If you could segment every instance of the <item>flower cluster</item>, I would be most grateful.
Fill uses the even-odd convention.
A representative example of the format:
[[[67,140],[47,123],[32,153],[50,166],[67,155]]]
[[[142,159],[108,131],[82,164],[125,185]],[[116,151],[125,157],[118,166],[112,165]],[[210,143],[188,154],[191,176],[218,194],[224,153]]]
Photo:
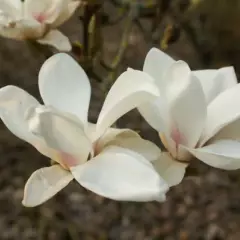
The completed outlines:
[[[71,45],[68,38],[59,31],[56,28],[62,24],[70,18],[80,4],[80,0],[23,0],[0,0],[0,35],[9,38],[20,40],[35,40],[40,43],[50,45],[56,48],[61,51],[71,51]]]
[[[35,171],[28,180],[25,187],[23,202],[25,206],[32,207],[43,203],[53,196],[74,179],[82,186],[102,196],[112,199],[123,201],[164,201],[169,188],[180,183],[184,176],[186,167],[194,157],[214,167],[229,170],[240,168],[240,110],[238,103],[240,89],[233,67],[227,67],[217,70],[211,70],[191,71],[186,63],[182,61],[175,61],[160,50],[152,48],[145,59],[143,71],[129,69],[120,75],[115,82],[107,95],[96,124],[88,122],[88,113],[91,91],[89,80],[84,71],[73,58],[64,53],[54,55],[45,62],[40,70],[38,83],[40,92],[44,105],[38,102],[35,98],[17,86],[7,86],[0,89],[0,117],[9,130],[18,137],[35,147],[41,153],[54,161],[53,165]],[[119,118],[134,108],[138,108],[139,112],[158,133],[167,151],[163,152],[152,142],[142,139],[139,134],[129,129],[119,129],[111,127]]]

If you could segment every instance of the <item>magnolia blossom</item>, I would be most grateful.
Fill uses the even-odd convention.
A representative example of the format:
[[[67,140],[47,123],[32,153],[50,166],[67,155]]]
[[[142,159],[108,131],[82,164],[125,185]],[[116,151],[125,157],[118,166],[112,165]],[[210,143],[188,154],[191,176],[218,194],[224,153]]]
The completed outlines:
[[[103,108],[106,113],[103,118],[100,113],[99,119],[103,122],[98,125],[104,125],[105,120],[111,118],[112,122],[120,116],[114,112],[116,107],[120,109],[120,102],[114,102],[114,99],[120,99],[125,113],[135,107],[137,107],[144,118],[159,134],[162,141],[168,151],[165,155],[163,153],[160,159],[155,162],[156,168],[160,169],[165,165],[166,159],[171,159],[171,163],[169,166],[175,176],[175,184],[181,181],[184,175],[184,169],[192,158],[195,157],[209,165],[221,169],[232,170],[240,168],[240,89],[233,67],[225,67],[218,70],[207,70],[191,71],[188,66],[184,61],[175,61],[169,56],[157,49],[153,48],[148,54],[145,60],[143,71],[139,71],[131,69],[122,74],[113,86],[105,102]],[[140,85],[148,83],[159,92],[159,96],[153,100],[145,102],[141,98]],[[129,86],[125,85],[128,80]],[[149,91],[145,88],[145,92]]]
[[[52,45],[53,46],[61,51],[71,51],[71,45],[68,38],[59,31],[55,29],[69,19],[79,5],[81,1],[69,0],[23,0],[25,1],[17,0],[0,0],[0,35],[9,38],[20,40],[35,40],[42,44]]]
[[[99,128],[94,124],[87,122],[91,90],[89,81],[83,69],[67,54],[61,53],[53,56],[44,63],[39,74],[39,90],[45,105],[41,105],[36,99],[23,90],[15,86],[6,86],[0,90],[0,117],[12,133],[34,146],[38,151],[56,162],[53,166],[42,168],[33,173],[25,185],[23,204],[30,207],[38,205],[49,199],[74,179],[82,186],[102,196],[117,200],[140,201],[149,201],[154,200],[163,201],[169,185],[156,171],[151,162],[159,158],[161,154],[160,149],[154,144],[141,138],[136,132],[126,129],[109,128],[109,121],[107,120],[105,125]],[[146,97],[151,98],[158,95],[158,91],[147,83],[140,85],[149,91]]]

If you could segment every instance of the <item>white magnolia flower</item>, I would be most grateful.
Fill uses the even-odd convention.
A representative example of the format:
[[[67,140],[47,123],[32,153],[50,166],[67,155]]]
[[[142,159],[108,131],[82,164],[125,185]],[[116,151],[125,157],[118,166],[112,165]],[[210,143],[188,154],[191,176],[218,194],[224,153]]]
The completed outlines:
[[[38,170],[32,174],[25,187],[23,203],[26,206],[36,206],[49,199],[68,184],[74,178],[84,187],[100,195],[117,200],[139,201],[164,200],[168,186],[152,166],[151,162],[158,158],[161,153],[160,149],[152,143],[143,139],[136,133],[128,129],[117,129],[109,128],[109,121],[96,133],[96,124],[92,124],[87,121],[91,90],[89,81],[83,69],[67,54],[60,53],[47,60],[42,67],[39,74],[39,90],[45,105],[41,105],[36,99],[20,88],[13,86],[6,86],[0,90],[0,117],[12,133],[31,144],[41,153],[55,161],[56,165]],[[147,83],[142,85],[148,92],[147,97],[152,97],[159,93]],[[115,110],[121,112],[120,108]]]
[[[70,18],[80,3],[80,1],[70,0],[23,0],[25,1],[17,0],[0,0],[0,35],[9,38],[20,40],[35,40],[42,44],[52,45],[53,46],[61,51],[71,51],[71,45],[68,38],[59,31],[55,29]]]
[[[167,160],[169,160],[169,166],[176,178],[170,180],[172,186],[173,185],[180,182],[184,175],[184,169],[190,160],[195,157],[207,164],[214,167],[228,170],[232,170],[240,168],[240,89],[233,67],[227,67],[217,70],[209,70],[191,71],[186,63],[182,61],[175,61],[169,56],[157,49],[151,49],[145,60],[143,72],[130,69],[121,75],[112,88],[105,102],[105,112],[107,112],[104,117],[100,114],[99,119],[102,120],[98,125],[104,124],[105,118],[109,119],[113,112],[115,107],[114,99],[123,99],[128,102],[128,107],[125,112],[130,110],[138,104],[139,111],[146,120],[154,129],[158,131],[163,143],[170,153],[163,154],[159,160],[155,162],[157,168],[161,169]],[[147,82],[154,88],[159,90],[159,97],[153,100],[140,104],[139,85]],[[126,81],[132,86],[132,90],[127,86]],[[113,102],[111,108],[108,105]],[[115,114],[114,117],[120,117]]]

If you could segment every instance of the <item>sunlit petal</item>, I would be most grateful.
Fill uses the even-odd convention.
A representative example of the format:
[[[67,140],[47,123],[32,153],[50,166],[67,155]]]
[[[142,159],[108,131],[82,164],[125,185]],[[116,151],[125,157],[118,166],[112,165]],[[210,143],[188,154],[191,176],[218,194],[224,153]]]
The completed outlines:
[[[212,101],[208,107],[207,112],[207,116],[206,125],[204,131],[203,131],[200,143],[201,146],[212,137],[225,127],[230,124],[236,121],[240,118],[240,109],[239,105],[240,97],[240,84],[237,84],[237,85],[223,92],[219,95]]]
[[[167,182],[170,187],[176,185],[180,183],[184,177],[187,165],[189,164],[185,163],[184,163],[177,161],[171,157],[172,156],[168,153],[163,152],[160,156],[159,159],[153,162],[152,162],[155,168],[162,178]]]
[[[72,47],[70,42],[67,36],[66,36],[59,31],[57,30],[52,30],[42,38],[38,40],[37,41],[42,44],[49,45],[53,46],[54,47],[60,51],[68,52],[71,51]]]
[[[71,168],[72,173],[77,181],[86,188],[100,195],[111,199],[125,201],[150,201],[155,200],[160,201],[164,201],[166,197],[165,195],[168,189],[167,185],[154,169],[151,164],[140,155],[126,149],[116,147],[112,147],[83,165]]]
[[[159,96],[159,92],[151,77],[147,74],[140,71],[129,69],[129,70],[120,75],[120,76],[116,81],[110,90],[106,98],[99,116],[97,123],[97,130],[102,133],[115,122],[115,121],[126,113],[144,103],[152,100]]]
[[[206,100],[208,104],[223,91],[237,84],[237,78],[233,67],[226,67],[216,70],[203,70],[193,71],[194,75],[196,75],[200,81],[202,85]]]
[[[68,55],[64,53],[60,53],[53,56],[46,61],[43,65],[40,71],[39,76],[39,87],[41,95],[45,104],[52,106],[62,111],[71,113],[76,115],[85,124],[87,124],[88,113],[91,91],[89,80],[83,69]]]
[[[189,153],[190,152],[197,158],[203,162],[213,167],[228,170],[235,170],[240,168],[240,142],[231,140],[221,140],[208,145],[201,148],[193,149],[188,149]]]
[[[25,186],[24,195],[23,201],[22,202],[24,206],[29,207],[34,207],[43,203],[48,200],[56,194],[62,189],[69,184],[69,183],[73,178],[72,174],[68,171],[64,170],[60,165],[53,165],[55,166],[47,167],[43,168],[36,171],[31,175],[27,182]]]

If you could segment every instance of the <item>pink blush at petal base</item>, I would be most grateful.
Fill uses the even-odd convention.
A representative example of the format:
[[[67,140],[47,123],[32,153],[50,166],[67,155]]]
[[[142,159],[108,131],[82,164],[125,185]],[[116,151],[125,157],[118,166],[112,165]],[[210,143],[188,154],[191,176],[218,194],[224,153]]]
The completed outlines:
[[[69,154],[64,152],[61,152],[60,155],[61,163],[62,163],[69,168],[78,165],[78,160],[76,158]]]
[[[43,14],[37,14],[33,16],[35,20],[36,20],[40,23],[44,23],[44,22],[46,18],[47,17]]]
[[[180,133],[179,129],[176,128],[175,127],[171,133],[171,137],[174,141],[174,143],[175,141],[177,148],[179,144],[184,144],[185,140],[184,141],[184,136]]]

